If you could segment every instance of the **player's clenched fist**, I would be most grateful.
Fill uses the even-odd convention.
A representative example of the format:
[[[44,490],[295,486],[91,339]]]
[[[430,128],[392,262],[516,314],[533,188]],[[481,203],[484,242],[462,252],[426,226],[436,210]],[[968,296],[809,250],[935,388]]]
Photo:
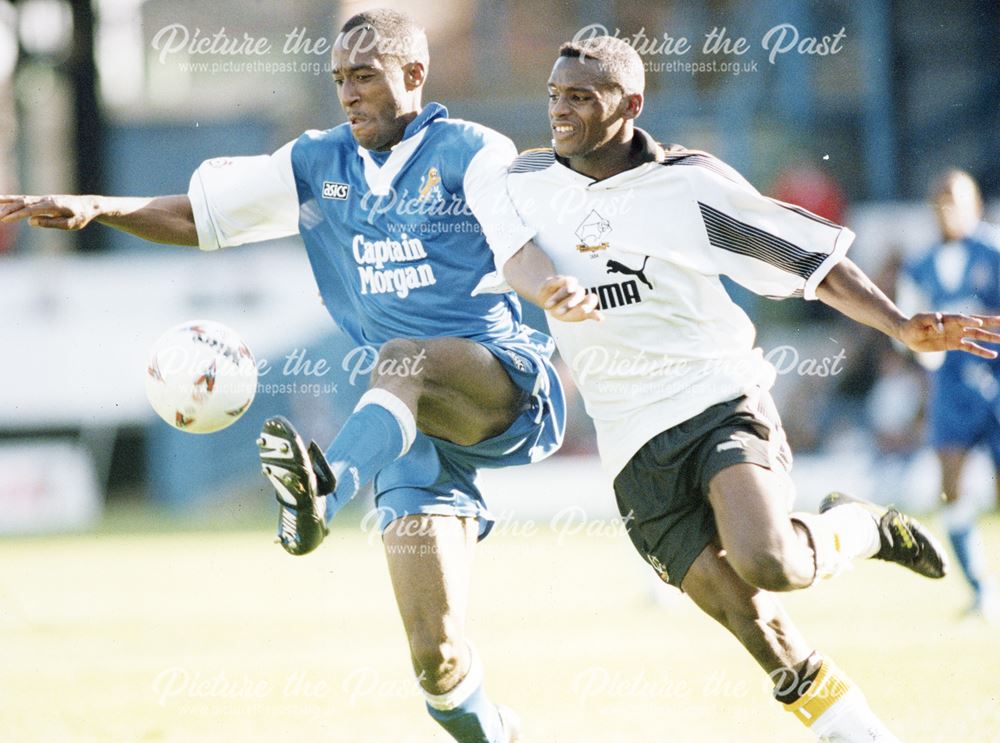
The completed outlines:
[[[69,230],[80,230],[87,226],[99,215],[99,211],[96,197],[63,195],[49,195],[47,196],[0,196],[0,223],[10,223],[26,220],[30,226]]]
[[[1000,328],[1000,317],[939,313],[922,313],[915,315],[900,326],[899,338],[909,349],[918,352],[961,350],[983,358],[992,359],[997,357],[997,352],[981,346],[977,341],[996,344],[1000,342],[1000,335],[986,328]]]
[[[599,321],[604,319],[598,309],[598,299],[596,295],[586,293],[585,288],[581,286],[576,278],[572,276],[557,276],[547,279],[542,286],[539,297],[539,302],[544,308],[548,312],[558,319],[567,322],[577,322],[589,319]]]

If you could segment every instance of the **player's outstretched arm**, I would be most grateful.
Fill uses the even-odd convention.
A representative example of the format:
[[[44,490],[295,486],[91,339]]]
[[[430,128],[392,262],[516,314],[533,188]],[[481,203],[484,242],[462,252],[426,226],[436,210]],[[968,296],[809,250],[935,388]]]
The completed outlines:
[[[199,245],[191,203],[187,195],[133,198],[118,197],[62,195],[30,196],[0,196],[0,223],[12,223],[24,220],[31,226],[64,230],[80,230],[95,221],[153,242],[189,246]]]
[[[550,258],[530,240],[512,257],[504,265],[503,270],[506,281],[521,296],[544,309],[558,319],[565,322],[576,322],[589,319],[599,321],[603,318],[597,308],[597,296],[588,295],[575,277],[558,275]]]
[[[899,341],[915,352],[924,352],[958,350],[989,359],[997,358],[997,352],[983,347],[980,343],[1000,344],[1000,334],[988,330],[1000,328],[1000,316],[976,316],[935,312],[919,313],[907,318],[896,306],[853,262],[845,258],[836,265],[817,287],[816,294],[819,299],[852,319],[872,327]]]

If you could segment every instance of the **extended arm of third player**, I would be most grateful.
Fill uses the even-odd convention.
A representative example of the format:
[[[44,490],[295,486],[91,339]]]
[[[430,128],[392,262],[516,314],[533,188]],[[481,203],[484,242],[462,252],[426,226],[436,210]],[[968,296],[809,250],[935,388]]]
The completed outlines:
[[[986,328],[1000,328],[1000,317],[936,313],[918,313],[909,318],[850,260],[845,258],[835,266],[817,287],[816,296],[823,302],[856,321],[872,327],[899,341],[915,352],[960,350],[988,359],[997,358],[997,353],[982,346],[976,342],[1000,343],[1000,335]]]
[[[96,221],[152,242],[197,247],[199,242],[190,198],[186,195],[172,195],[155,197],[117,197],[78,195],[56,195],[34,196],[0,196],[0,224],[26,221],[30,226],[66,230],[81,230]],[[529,242],[504,265],[504,274],[513,289],[526,299],[543,307],[559,319],[570,322],[586,319],[600,319],[600,313],[596,311],[596,299],[587,295],[574,277],[558,276],[551,261],[533,242]]]
[[[175,195],[137,198],[78,195],[49,195],[45,196],[0,196],[0,223],[11,223],[26,220],[30,226],[67,230],[79,230],[96,221],[153,242],[187,246],[198,246],[198,237],[190,200],[187,195]]]

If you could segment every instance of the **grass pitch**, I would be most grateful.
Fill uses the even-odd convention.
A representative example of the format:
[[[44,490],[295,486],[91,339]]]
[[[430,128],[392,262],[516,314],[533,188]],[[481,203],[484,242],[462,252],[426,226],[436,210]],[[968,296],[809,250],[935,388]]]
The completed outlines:
[[[285,555],[263,525],[240,532],[114,531],[84,536],[6,540],[0,544],[0,742],[277,742],[299,740],[345,743],[445,743],[450,740],[427,717],[412,678],[380,545],[359,529],[341,525],[317,553],[300,559]],[[520,711],[533,743],[652,743],[656,741],[811,741],[811,736],[769,699],[764,676],[730,636],[678,595],[656,606],[646,569],[617,530],[597,528],[589,535],[561,536],[541,524],[530,536],[512,533],[493,535],[480,546],[469,628],[485,662],[489,694]],[[785,597],[792,614],[817,647],[829,653],[861,685],[873,706],[904,741],[1000,741],[1000,628],[955,620],[968,598],[959,576],[932,583],[890,565],[866,563],[833,582]],[[1000,519],[992,518],[985,533],[995,571],[1000,572]]]

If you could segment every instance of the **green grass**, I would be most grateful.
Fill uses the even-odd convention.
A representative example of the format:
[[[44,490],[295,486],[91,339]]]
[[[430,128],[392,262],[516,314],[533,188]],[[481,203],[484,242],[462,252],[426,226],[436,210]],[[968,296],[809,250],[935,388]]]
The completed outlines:
[[[316,554],[296,560],[285,555],[262,529],[223,532],[143,531],[133,515],[96,535],[10,540],[0,543],[0,742],[147,741],[335,741],[339,743],[444,743],[448,740],[427,717],[413,683],[380,547],[359,530],[342,527]],[[560,537],[541,525],[532,537],[501,534],[481,544],[469,627],[486,664],[489,692],[522,713],[532,743],[637,743],[701,741],[808,741],[812,738],[768,697],[764,677],[735,641],[682,598],[657,607],[650,601],[645,569],[622,534]],[[863,564],[838,580],[786,597],[790,611],[816,646],[832,655],[862,687],[874,707],[904,741],[1000,741],[1000,629],[955,621],[967,598],[959,577],[933,583],[884,564]],[[987,534],[994,565],[1000,571],[1000,520],[990,521]]]

